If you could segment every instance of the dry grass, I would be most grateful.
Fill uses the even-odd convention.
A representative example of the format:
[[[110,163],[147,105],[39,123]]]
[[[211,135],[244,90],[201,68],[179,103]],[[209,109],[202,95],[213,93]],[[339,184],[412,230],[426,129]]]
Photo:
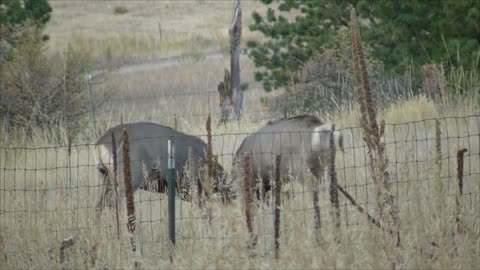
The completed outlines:
[[[320,232],[315,232],[310,191],[298,183],[290,183],[284,187],[281,222],[280,259],[274,260],[273,206],[262,205],[253,211],[258,238],[257,257],[250,261],[247,246],[248,234],[243,213],[242,200],[237,200],[230,206],[223,206],[216,202],[208,203],[212,207],[213,219],[210,226],[206,218],[206,212],[194,204],[177,200],[177,255],[172,265],[168,256],[168,228],[166,196],[140,191],[135,194],[137,222],[135,237],[137,252],[132,254],[129,244],[124,206],[121,215],[121,239],[116,241],[115,214],[108,210],[100,220],[96,219],[92,203],[98,180],[90,145],[73,147],[71,156],[67,157],[66,148],[44,148],[32,150],[3,150],[1,167],[10,169],[2,171],[0,186],[4,190],[0,199],[2,263],[6,268],[59,268],[59,245],[64,238],[75,237],[75,244],[65,251],[65,266],[73,268],[133,268],[133,261],[139,261],[144,268],[265,268],[389,268],[389,258],[382,253],[386,237],[340,197],[342,219],[341,240],[338,244],[333,239],[335,227],[331,219],[328,189],[321,192],[321,203],[324,226]],[[443,161],[441,179],[446,187],[441,194],[435,193],[437,183],[433,176],[435,168],[435,121],[422,121],[399,126],[387,125],[385,138],[394,190],[399,202],[402,238],[402,268],[475,268],[479,262],[480,229],[479,224],[480,191],[475,179],[480,176],[479,130],[478,117],[441,120]],[[337,128],[347,135],[345,155],[337,154],[338,180],[371,214],[375,215],[373,191],[365,159],[365,148],[359,128],[350,129],[348,124],[356,121],[358,109],[348,114],[336,116]],[[219,135],[229,133],[249,133],[262,124],[244,119],[239,126],[235,124],[213,128],[214,154],[220,155],[219,160],[229,171],[232,156],[245,135]],[[457,149],[468,147],[465,164],[465,189],[468,194],[463,196],[462,218],[467,229],[465,234],[455,233],[455,181],[456,164],[453,160]],[[428,117],[442,117],[434,104],[421,98],[396,105],[385,112],[387,124],[423,119],[420,113],[411,115],[410,111],[429,110]],[[186,118],[185,124],[192,123],[188,133],[205,135],[204,122],[197,125],[197,118]],[[38,136],[32,145],[49,145],[48,139]],[[436,205],[438,196],[443,197],[444,208],[439,209]],[[293,190],[294,197],[287,198],[287,190]],[[441,245],[432,247],[431,242]]]
[[[183,55],[196,55],[200,53],[216,51],[226,51],[228,44],[228,28],[232,19],[233,7],[233,2],[229,1],[131,1],[121,2],[121,6],[129,12],[118,16],[112,12],[120,3],[113,1],[53,1],[51,4],[53,8],[52,18],[46,29],[51,38],[49,42],[49,53],[63,52],[69,43],[89,51],[102,63],[119,64],[127,62],[138,62],[163,57]],[[258,34],[250,32],[247,27],[251,20],[251,11],[265,9],[264,5],[255,1],[242,1],[244,27],[242,36],[244,41],[248,38],[257,38]]]

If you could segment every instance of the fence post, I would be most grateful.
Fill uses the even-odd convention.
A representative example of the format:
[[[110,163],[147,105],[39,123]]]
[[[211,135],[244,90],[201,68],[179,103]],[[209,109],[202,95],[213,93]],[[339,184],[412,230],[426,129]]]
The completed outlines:
[[[162,31],[161,22],[158,22],[159,37],[159,40],[162,41]]]
[[[211,120],[211,116],[209,113],[206,121],[207,139],[207,176],[208,176],[206,184],[206,188],[204,187],[208,199],[209,199],[213,198],[211,197],[214,185],[215,185],[215,181],[213,177],[214,173],[213,164],[213,154],[212,139]],[[212,211],[210,203],[207,205],[208,221],[208,222],[211,227],[212,219],[213,219],[212,215]]]
[[[207,188],[211,189],[212,188],[213,168],[213,158],[212,139],[211,122],[211,118],[210,113],[207,118],[206,124],[207,138],[207,154],[206,152],[207,158],[206,156],[207,162],[207,176],[208,174]]]
[[[213,170],[212,174],[213,182],[213,191],[216,192],[220,192],[221,189],[220,184],[218,177],[218,170],[217,166],[218,162],[218,155],[214,155],[213,158]]]
[[[175,147],[174,143],[170,137],[168,143],[168,208],[169,230],[169,237],[171,244],[171,254],[170,258],[172,262],[175,250],[175,190],[176,182],[175,184],[176,178],[175,180],[176,175],[175,166]]]
[[[123,163],[124,161],[123,168],[124,180],[126,197],[127,213],[127,228],[130,234],[130,239],[132,252],[135,254],[136,250],[136,247],[133,235],[135,230],[135,218],[134,199],[132,187],[132,181],[130,164],[129,147],[129,137],[127,129],[123,129],[123,137],[122,135],[123,143],[122,147]],[[134,265],[137,270],[140,266],[139,262],[135,261]]]
[[[203,209],[203,197],[202,199],[203,193],[203,188],[202,177],[204,176],[203,173],[198,176],[199,177],[197,183],[198,201],[198,205],[200,209]],[[207,151],[207,158],[208,156],[208,150]],[[208,160],[207,159],[207,164],[208,164]],[[207,171],[208,169],[208,165],[207,166]],[[208,170],[207,173],[208,175]],[[208,145],[207,148],[208,149]]]
[[[276,160],[275,186],[275,202],[274,223],[274,227],[275,249],[275,257],[278,261],[279,255],[279,250],[280,244],[279,240],[280,236],[280,227],[281,201],[280,199],[282,186],[281,179],[281,155],[277,155]]]

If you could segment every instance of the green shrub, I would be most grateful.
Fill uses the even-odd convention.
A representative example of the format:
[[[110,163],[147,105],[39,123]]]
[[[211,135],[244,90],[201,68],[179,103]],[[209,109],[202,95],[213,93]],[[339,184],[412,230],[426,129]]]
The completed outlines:
[[[69,47],[63,56],[59,55],[48,58],[44,55],[44,43],[38,41],[41,37],[41,32],[31,28],[27,34],[23,34],[15,47],[11,49],[11,55],[9,60],[2,59],[2,67],[0,71],[1,82],[0,87],[0,120],[5,133],[16,130],[21,130],[27,137],[32,136],[34,129],[58,130],[57,134],[61,135],[65,130],[57,127],[65,127],[70,137],[74,135],[85,128],[85,122],[91,118],[91,107],[90,98],[87,89],[87,69],[93,62],[87,53]],[[93,97],[93,107],[99,107],[102,103],[103,98]]]

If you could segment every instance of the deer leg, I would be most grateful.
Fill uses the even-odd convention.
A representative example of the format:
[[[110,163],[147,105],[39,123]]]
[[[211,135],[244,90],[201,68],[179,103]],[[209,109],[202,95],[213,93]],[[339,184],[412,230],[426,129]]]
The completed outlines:
[[[269,197],[267,196],[269,191],[270,191],[272,187],[271,182],[271,177],[268,176],[262,179],[263,184],[262,182],[263,201],[265,204],[265,201],[268,207],[269,205]]]
[[[159,193],[163,191],[161,191],[162,185],[162,180],[160,176],[160,171],[157,169],[152,169],[141,187],[141,189],[146,191],[153,192],[157,192]]]
[[[198,178],[197,181],[198,200],[198,204],[200,208],[203,208],[203,202],[202,197],[203,189],[202,184],[200,178]]]
[[[263,176],[259,178],[254,178],[256,181],[253,182],[253,186],[256,194],[257,200],[257,204],[259,207],[261,203],[267,203],[268,206],[269,204],[267,193],[271,190],[270,177],[265,177]]]
[[[256,190],[257,202],[260,202],[262,198],[261,189],[257,187]]]

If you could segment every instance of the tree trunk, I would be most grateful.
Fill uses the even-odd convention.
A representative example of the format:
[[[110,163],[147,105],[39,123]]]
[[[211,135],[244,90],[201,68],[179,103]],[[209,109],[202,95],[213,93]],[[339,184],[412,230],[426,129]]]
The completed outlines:
[[[231,25],[229,29],[230,43],[230,58],[231,84],[230,82],[231,88],[235,93],[235,118],[238,122],[241,118],[243,110],[243,95],[242,91],[240,87],[240,43],[242,28],[242,13],[239,0],[235,0],[235,4],[234,17]]]

